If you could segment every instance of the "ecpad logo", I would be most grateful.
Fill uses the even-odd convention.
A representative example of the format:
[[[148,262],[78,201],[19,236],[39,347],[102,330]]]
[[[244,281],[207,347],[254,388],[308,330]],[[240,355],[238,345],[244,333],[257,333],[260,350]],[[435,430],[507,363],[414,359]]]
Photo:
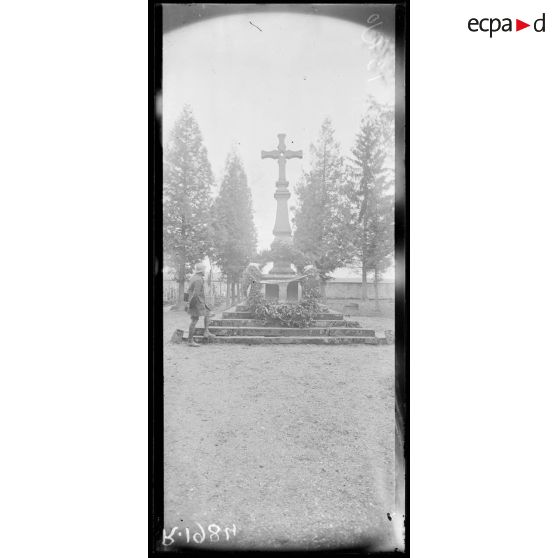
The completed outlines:
[[[500,31],[505,32],[509,32],[513,31],[511,18],[505,18],[501,19],[497,18],[482,18],[484,19],[471,18],[468,22],[468,29],[472,32],[489,32],[489,37],[492,38],[493,33]],[[545,32],[545,13],[543,13],[541,17],[535,20],[533,24],[533,28],[535,32]],[[519,31],[528,27],[532,25],[519,19],[515,19],[515,31]]]

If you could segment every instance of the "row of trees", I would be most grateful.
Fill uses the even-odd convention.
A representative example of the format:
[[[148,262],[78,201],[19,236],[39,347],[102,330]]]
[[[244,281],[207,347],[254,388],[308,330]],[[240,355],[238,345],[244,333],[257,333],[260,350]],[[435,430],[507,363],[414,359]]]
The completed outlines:
[[[362,281],[362,298],[367,299],[367,277],[369,272],[374,272],[375,299],[378,300],[378,284],[384,271],[391,265],[394,247],[394,172],[393,168],[394,142],[394,112],[370,99],[368,109],[362,120],[351,155],[346,161],[342,158],[331,121],[327,119],[323,122],[317,142],[310,147],[311,166],[309,171],[305,173],[295,189],[300,203],[294,214],[294,249],[308,256],[324,282],[336,268],[358,263],[361,269]]]
[[[270,261],[287,250],[298,269],[309,263],[316,266],[324,283],[335,269],[357,263],[361,266],[363,284],[362,297],[367,299],[366,282],[368,273],[373,272],[377,298],[377,285],[382,273],[391,264],[394,244],[393,177],[393,111],[371,100],[364,116],[350,158],[342,158],[331,121],[326,119],[321,128],[318,139],[310,148],[310,170],[304,174],[295,189],[299,202],[294,212],[294,235],[292,247],[272,245],[271,249],[256,255],[256,238],[251,195],[242,161],[235,151],[229,153],[218,195],[212,199],[215,181],[199,127],[190,108],[186,106],[172,131],[164,152],[163,169],[163,233],[165,262],[175,268],[179,289],[179,301],[183,300],[185,278],[195,264],[207,257],[220,268],[227,279],[227,295],[234,299],[238,297],[243,271],[250,261]]]
[[[186,106],[172,131],[164,151],[163,164],[163,246],[165,262],[175,269],[179,288],[178,297],[179,303],[183,302],[186,277],[196,263],[207,258],[218,265],[227,278],[227,296],[237,297],[243,269],[247,266],[256,250],[257,238],[254,224],[251,194],[242,162],[235,151],[231,152],[226,161],[225,172],[217,197],[212,200],[212,191],[215,185],[215,179],[208,159],[201,132],[190,108]]]

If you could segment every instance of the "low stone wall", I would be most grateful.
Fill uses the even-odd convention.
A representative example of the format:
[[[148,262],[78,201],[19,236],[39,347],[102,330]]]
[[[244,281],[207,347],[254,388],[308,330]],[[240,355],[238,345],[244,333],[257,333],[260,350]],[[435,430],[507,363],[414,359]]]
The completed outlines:
[[[377,316],[378,314],[374,300],[362,301],[360,298],[348,299],[331,298],[329,296],[325,302],[330,309],[344,314],[344,316]],[[394,317],[395,311],[395,304],[394,300],[383,300],[379,299],[380,315],[387,317]]]
[[[360,282],[340,281],[327,281],[325,288],[327,297],[334,299],[361,299],[362,285]],[[395,297],[395,284],[392,282],[382,282],[378,284],[378,297],[382,300],[393,300]],[[371,300],[375,297],[374,284],[368,281],[367,288],[368,296]]]

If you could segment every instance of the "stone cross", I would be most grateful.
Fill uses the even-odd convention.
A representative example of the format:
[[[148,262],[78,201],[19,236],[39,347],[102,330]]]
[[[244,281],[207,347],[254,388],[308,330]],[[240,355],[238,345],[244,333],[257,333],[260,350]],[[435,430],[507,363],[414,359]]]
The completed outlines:
[[[288,182],[286,179],[286,160],[293,158],[302,158],[302,150],[292,151],[286,149],[285,139],[286,133],[278,134],[278,148],[272,151],[261,151],[261,159],[270,158],[278,160],[279,172],[279,178],[276,184],[276,191],[274,196],[277,201],[277,208],[275,224],[273,231],[276,240],[280,240],[288,243],[292,243],[292,234],[289,217],[288,204],[288,200],[290,196],[288,189]],[[292,273],[289,263],[288,272],[285,265],[279,265],[275,264],[274,268],[277,273],[280,269],[285,273]]]
[[[285,174],[286,166],[286,160],[293,158],[302,158],[303,156],[301,150],[296,151],[286,150],[285,139],[286,134],[278,134],[278,149],[271,151],[261,151],[261,158],[270,158],[277,159],[279,167],[279,179],[276,185],[284,184],[288,185]]]

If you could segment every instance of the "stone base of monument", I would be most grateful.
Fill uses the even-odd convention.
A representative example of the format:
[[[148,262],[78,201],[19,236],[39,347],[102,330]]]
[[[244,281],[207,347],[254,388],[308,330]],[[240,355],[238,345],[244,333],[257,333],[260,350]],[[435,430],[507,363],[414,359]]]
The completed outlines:
[[[264,295],[267,300],[283,302],[296,302],[301,299],[302,289],[300,282],[300,277],[292,273],[271,273],[265,274],[261,278]]]
[[[342,314],[329,311],[324,311],[317,315],[312,326],[304,328],[273,326],[267,325],[250,312],[248,308],[242,304],[233,309],[223,312],[222,318],[210,321],[209,329],[216,337],[210,340],[203,337],[203,328],[196,328],[194,339],[199,343],[263,344],[359,344],[380,345],[393,344],[394,340],[392,331],[380,332],[367,328],[362,328],[358,322],[345,320]]]

